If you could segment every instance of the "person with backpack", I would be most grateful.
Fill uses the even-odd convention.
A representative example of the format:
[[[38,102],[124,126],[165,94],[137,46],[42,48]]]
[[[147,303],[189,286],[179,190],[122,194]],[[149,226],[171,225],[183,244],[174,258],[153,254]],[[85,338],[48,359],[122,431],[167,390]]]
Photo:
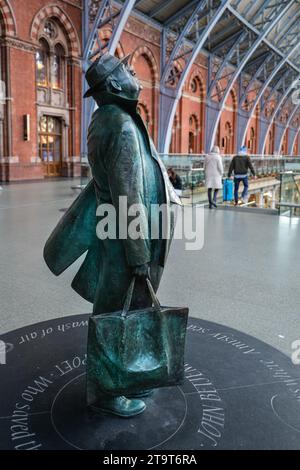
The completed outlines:
[[[248,197],[248,185],[249,187],[248,178],[248,171],[250,170],[253,176],[256,177],[255,171],[250,158],[247,154],[247,150],[246,146],[242,146],[240,150],[239,154],[233,157],[232,161],[231,161],[228,173],[228,178],[231,178],[232,173],[234,173],[234,196],[235,206],[239,205],[238,204],[238,200],[239,186],[242,181],[244,187],[241,198],[243,203],[247,203]]]

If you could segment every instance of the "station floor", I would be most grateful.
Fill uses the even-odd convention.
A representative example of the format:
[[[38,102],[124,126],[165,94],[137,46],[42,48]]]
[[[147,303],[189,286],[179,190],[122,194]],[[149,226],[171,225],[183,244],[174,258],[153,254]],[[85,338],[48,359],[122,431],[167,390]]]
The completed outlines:
[[[291,343],[300,338],[300,223],[293,223],[287,218],[255,213],[217,210],[205,210],[205,238],[203,250],[186,252],[183,240],[174,240],[159,292],[159,299],[163,305],[190,306],[190,315],[219,323],[247,333],[277,348],[287,355],[291,355]],[[79,262],[58,278],[49,271],[43,260],[42,252],[45,241],[63,213],[77,195],[71,188],[75,180],[53,181],[4,185],[0,193],[0,334],[37,322],[64,316],[91,312],[91,304],[83,300],[71,289],[70,284],[77,270]]]

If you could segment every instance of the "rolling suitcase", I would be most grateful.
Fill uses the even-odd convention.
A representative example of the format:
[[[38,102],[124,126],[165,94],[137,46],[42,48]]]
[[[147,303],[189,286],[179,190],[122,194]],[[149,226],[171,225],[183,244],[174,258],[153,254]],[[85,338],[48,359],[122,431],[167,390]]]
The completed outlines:
[[[230,202],[233,200],[234,196],[234,186],[233,181],[229,179],[225,179],[223,185],[223,201],[226,202]]]

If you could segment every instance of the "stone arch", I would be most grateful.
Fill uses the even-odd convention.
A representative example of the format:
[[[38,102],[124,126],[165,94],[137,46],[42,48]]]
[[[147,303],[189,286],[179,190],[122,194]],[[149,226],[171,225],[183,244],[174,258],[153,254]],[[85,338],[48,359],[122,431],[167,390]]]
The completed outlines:
[[[2,16],[5,32],[5,34],[11,36],[17,36],[16,20],[11,6],[8,0],[0,0],[0,12]]]
[[[153,82],[155,82],[159,81],[159,72],[157,64],[154,55],[149,47],[145,46],[139,46],[134,52],[131,57],[130,62],[133,67],[139,56],[142,55],[145,57],[148,62],[150,66],[153,77]]]
[[[30,36],[34,41],[38,41],[38,36],[40,27],[42,22],[47,18],[55,18],[62,26],[66,33],[67,38],[69,42],[69,46],[71,55],[77,57],[80,55],[80,43],[78,35],[76,30],[71,20],[68,16],[62,9],[60,6],[54,4],[52,5],[48,5],[39,10],[39,11],[35,16],[32,22],[30,32]]]

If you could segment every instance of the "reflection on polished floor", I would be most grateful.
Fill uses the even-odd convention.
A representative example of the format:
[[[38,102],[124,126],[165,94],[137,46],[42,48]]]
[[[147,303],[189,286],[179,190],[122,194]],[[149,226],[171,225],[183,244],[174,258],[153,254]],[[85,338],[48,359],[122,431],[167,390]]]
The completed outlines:
[[[192,316],[216,322],[242,331],[258,338],[290,355],[292,341],[300,339],[299,322],[300,293],[299,282],[300,253],[299,249],[300,231],[299,219],[280,218],[274,215],[229,211],[205,210],[205,242],[202,251],[185,251],[183,241],[177,239],[173,244],[159,293],[162,304],[188,305]],[[74,184],[74,180],[55,181],[4,185],[0,195],[0,238],[1,242],[0,285],[0,333],[51,318],[91,312],[91,305],[80,298],[69,286],[78,266],[78,262],[59,278],[54,277],[44,263],[42,253],[45,241],[65,209],[72,203],[76,194],[71,188]]]

